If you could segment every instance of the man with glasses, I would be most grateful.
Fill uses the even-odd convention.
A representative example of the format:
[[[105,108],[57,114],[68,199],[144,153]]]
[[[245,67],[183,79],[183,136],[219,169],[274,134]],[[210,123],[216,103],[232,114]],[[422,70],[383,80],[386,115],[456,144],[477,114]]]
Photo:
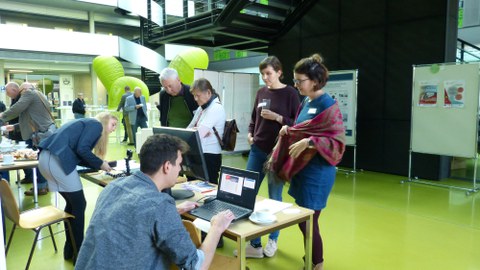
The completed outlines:
[[[162,89],[160,93],[160,104],[156,103],[157,108],[160,112],[160,121],[162,126],[185,128],[189,125],[198,106],[190,92],[190,86],[184,84],[180,81],[178,73],[175,69],[169,68],[164,68],[159,77],[160,82],[162,85]]]
[[[15,82],[11,82],[6,85],[6,95],[13,99],[17,99],[19,100],[7,110],[0,114],[0,120],[4,123],[18,117],[19,120],[17,124],[7,126],[7,131],[20,131],[22,140],[26,141],[28,147],[32,147],[32,135],[36,132],[40,132],[46,134],[50,131],[55,129],[55,124],[53,119],[49,110],[50,106],[49,102],[43,94],[36,90],[34,86],[30,83],[24,83],[20,86]],[[44,177],[38,172],[38,195],[44,195],[48,193],[47,183]],[[32,196],[34,192],[32,187],[29,191],[25,191],[25,195]]]

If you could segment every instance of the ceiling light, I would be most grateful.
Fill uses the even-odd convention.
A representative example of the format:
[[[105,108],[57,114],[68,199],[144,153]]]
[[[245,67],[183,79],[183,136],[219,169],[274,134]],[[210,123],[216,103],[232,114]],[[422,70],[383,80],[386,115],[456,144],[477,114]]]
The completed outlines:
[[[34,71],[30,70],[17,70],[13,69],[8,71],[11,73],[31,73]]]

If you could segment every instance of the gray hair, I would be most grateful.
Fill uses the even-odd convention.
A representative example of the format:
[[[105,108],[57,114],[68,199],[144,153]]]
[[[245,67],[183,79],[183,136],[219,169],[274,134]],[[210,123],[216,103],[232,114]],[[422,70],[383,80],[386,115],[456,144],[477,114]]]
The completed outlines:
[[[162,81],[168,79],[175,79],[179,78],[178,73],[175,69],[169,68],[164,68],[161,72],[159,76],[159,80]]]

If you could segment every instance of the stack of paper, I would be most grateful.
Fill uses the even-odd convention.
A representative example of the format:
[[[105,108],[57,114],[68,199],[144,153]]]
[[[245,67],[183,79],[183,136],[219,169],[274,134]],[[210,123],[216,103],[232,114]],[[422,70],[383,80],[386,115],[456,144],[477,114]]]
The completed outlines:
[[[264,210],[268,210],[271,214],[274,214],[292,206],[292,203],[290,203],[282,202],[270,199],[265,199],[261,201],[257,201],[255,204],[254,211]]]

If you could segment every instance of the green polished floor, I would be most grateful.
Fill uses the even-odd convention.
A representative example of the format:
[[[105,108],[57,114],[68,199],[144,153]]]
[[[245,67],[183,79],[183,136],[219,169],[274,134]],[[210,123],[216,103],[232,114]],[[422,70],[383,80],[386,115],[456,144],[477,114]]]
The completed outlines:
[[[371,172],[359,172],[353,175],[338,174],[328,205],[320,217],[320,225],[324,242],[326,270],[375,269],[401,270],[406,269],[456,269],[469,270],[480,269],[480,193],[466,196],[464,191],[417,184],[399,184],[403,177]],[[302,259],[303,254],[302,237],[297,226],[282,230],[279,241],[279,251],[275,257],[262,259],[248,259],[247,264],[251,270],[262,269],[302,269]],[[64,262],[61,251],[54,253],[51,241],[47,238],[39,242],[33,258],[31,269],[73,269],[71,262]],[[7,269],[24,269],[33,238],[33,233],[29,231],[17,231],[7,259]],[[84,187],[88,202],[87,211],[87,224],[94,208],[96,199],[102,188],[84,180]],[[109,151],[109,159],[119,159],[124,157],[126,146],[112,142]],[[240,155],[224,156],[224,164],[244,168],[246,159]],[[227,239],[225,246],[217,251],[226,254],[231,254],[235,244]],[[55,195],[41,196],[40,206],[55,202]],[[23,191],[20,200],[24,209],[34,207],[31,198],[23,198]],[[56,237],[58,245],[63,247],[64,236],[62,232]],[[261,188],[260,193],[265,196],[267,192],[265,182]],[[284,189],[284,200],[292,202],[291,198]],[[7,220],[7,235],[12,225]],[[456,183],[465,183],[460,180],[452,180]],[[16,185],[11,186],[17,195]],[[63,199],[58,202],[63,208]],[[61,225],[56,227],[57,230],[62,229]],[[22,190],[29,187],[22,185]],[[43,235],[47,235],[47,229]]]

